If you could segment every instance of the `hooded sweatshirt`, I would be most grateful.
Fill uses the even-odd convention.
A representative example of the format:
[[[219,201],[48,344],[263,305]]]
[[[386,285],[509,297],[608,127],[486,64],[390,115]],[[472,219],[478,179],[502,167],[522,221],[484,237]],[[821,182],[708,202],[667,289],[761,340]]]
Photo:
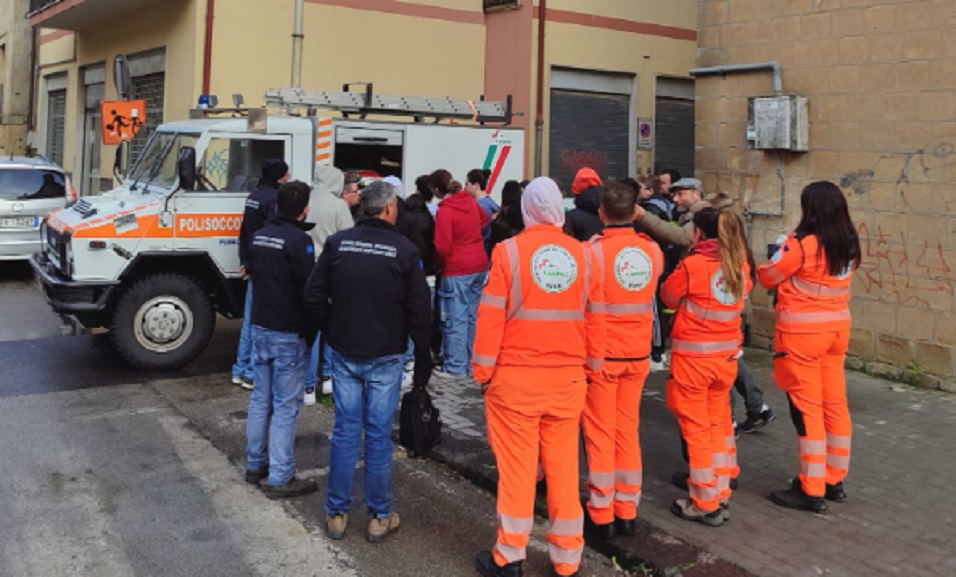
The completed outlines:
[[[482,227],[487,224],[488,218],[471,194],[465,190],[446,197],[441,201],[435,224],[435,244],[437,260],[444,276],[461,276],[487,271],[488,261],[481,232]]]
[[[315,166],[313,181],[314,188],[310,197],[309,212],[305,221],[316,225],[309,233],[314,242],[317,260],[323,249],[326,238],[339,231],[352,227],[354,222],[347,204],[339,196],[344,188],[344,174],[339,169],[328,166]]]
[[[564,231],[582,242],[590,240],[594,235],[603,232],[604,226],[598,214],[601,199],[604,189],[601,185],[588,188],[578,194],[574,199],[575,209],[568,212]]]

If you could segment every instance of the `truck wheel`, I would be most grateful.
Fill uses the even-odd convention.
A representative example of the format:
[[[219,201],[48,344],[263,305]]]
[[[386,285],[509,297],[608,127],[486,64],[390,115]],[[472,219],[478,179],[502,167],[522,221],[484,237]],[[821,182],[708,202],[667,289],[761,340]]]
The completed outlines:
[[[203,286],[191,278],[177,274],[155,274],[137,281],[122,294],[115,309],[110,326],[111,341],[118,354],[132,367],[145,370],[171,370],[178,369],[195,360],[209,344],[215,324],[215,310]]]

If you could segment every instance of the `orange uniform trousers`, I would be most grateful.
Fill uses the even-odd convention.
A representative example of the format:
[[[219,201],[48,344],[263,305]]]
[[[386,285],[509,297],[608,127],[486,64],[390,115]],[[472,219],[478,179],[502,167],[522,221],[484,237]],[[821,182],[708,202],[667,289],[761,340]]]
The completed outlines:
[[[688,356],[674,350],[666,391],[667,406],[676,417],[687,451],[690,476],[688,480],[690,498],[700,510],[711,512],[731,497],[730,478],[736,475],[736,451],[730,406],[728,396],[737,372],[737,361],[735,357],[710,357]]]
[[[636,518],[642,487],[642,462],[639,441],[639,406],[646,378],[649,371],[649,359],[626,361],[606,361],[603,370],[588,386],[585,408],[582,418],[588,466],[588,481],[590,496],[587,508],[594,524],[605,524],[613,522],[615,517],[627,520]]]
[[[849,341],[849,330],[843,330],[826,333],[792,333],[778,330],[775,335],[775,355],[774,370],[776,383],[788,394],[793,422],[797,430],[800,456],[800,479],[803,490],[810,496],[821,497],[825,495],[825,484],[838,484],[847,476],[850,456],[852,427],[847,401],[844,363]]]
[[[527,542],[533,526],[536,474],[539,460],[544,469],[547,485],[547,500],[550,524],[547,539],[552,564],[559,575],[571,575],[578,570],[583,552],[583,512],[579,498],[579,470],[578,459],[580,420],[585,401],[587,383],[583,367],[537,367],[497,366],[485,393],[488,439],[495,456],[498,472],[497,512],[498,516],[497,542],[493,550],[495,561],[500,565],[525,559]]]

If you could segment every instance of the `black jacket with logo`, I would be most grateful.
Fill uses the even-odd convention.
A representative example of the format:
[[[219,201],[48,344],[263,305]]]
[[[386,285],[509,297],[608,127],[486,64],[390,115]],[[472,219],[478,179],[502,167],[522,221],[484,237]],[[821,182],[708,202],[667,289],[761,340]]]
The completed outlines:
[[[276,216],[254,234],[249,249],[247,268],[254,286],[251,316],[250,320],[253,325],[267,329],[286,332],[297,332],[311,344],[316,337],[317,327],[311,320],[304,303],[305,287],[315,262],[314,246],[311,238],[307,233],[314,225],[280,216]]]
[[[305,305],[315,317],[321,330],[327,332],[329,345],[345,357],[368,359],[403,353],[411,336],[415,350],[415,385],[426,385],[431,373],[430,347],[431,313],[428,290],[418,249],[392,225],[379,218],[366,218],[358,222],[355,227],[339,232],[328,238],[306,288]]]
[[[253,192],[247,197],[239,237],[239,248],[240,264],[247,265],[249,251],[254,233],[264,227],[269,220],[276,216],[278,183],[260,180]]]

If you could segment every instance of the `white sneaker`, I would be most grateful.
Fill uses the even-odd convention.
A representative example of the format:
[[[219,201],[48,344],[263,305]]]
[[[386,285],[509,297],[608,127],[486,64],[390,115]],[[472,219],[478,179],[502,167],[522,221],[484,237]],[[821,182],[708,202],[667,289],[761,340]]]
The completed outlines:
[[[332,381],[331,377],[325,377],[322,383],[322,395],[331,395],[333,392],[333,388]]]
[[[250,379],[247,379],[243,378],[242,377],[240,386],[245,390],[248,391],[252,391],[254,388],[254,381]]]
[[[663,360],[657,361],[651,360],[649,366],[649,372],[660,372],[665,370],[665,364]]]
[[[308,387],[305,389],[304,402],[305,405],[314,405],[316,402],[316,396],[315,387]]]
[[[234,385],[240,386],[242,383],[242,379],[240,376],[234,375],[231,378],[231,383]]]

